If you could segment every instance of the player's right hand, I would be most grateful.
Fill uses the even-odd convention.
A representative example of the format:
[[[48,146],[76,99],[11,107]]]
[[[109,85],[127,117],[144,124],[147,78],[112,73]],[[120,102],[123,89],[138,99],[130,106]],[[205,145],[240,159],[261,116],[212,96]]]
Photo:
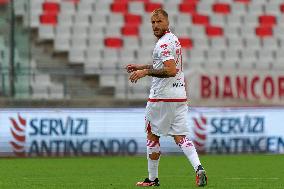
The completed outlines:
[[[129,74],[130,73],[138,70],[138,66],[135,64],[128,64],[125,68]]]

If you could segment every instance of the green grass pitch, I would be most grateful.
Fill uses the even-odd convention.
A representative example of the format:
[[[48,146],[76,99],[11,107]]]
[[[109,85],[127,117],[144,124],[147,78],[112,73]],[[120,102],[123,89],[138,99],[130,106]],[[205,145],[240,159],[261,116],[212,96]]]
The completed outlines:
[[[7,189],[39,189],[44,188],[65,189],[129,189],[136,188],[135,183],[139,180],[144,179],[147,175],[147,162],[145,157],[81,157],[79,158],[42,158],[20,159],[8,159],[4,158],[0,159],[0,188]],[[207,155],[201,156],[201,160],[206,169],[209,178],[208,180],[209,184],[204,188],[213,189],[284,189],[284,155],[224,155],[220,156],[214,155]],[[159,176],[161,184],[160,189],[183,189],[197,188],[194,183],[195,177],[194,172],[184,156],[169,156],[163,155],[160,162]]]

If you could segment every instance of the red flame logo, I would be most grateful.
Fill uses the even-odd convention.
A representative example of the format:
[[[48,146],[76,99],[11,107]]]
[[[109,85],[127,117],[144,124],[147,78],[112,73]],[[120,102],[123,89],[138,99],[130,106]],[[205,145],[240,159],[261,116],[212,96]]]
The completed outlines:
[[[205,152],[205,145],[207,137],[206,129],[207,119],[203,116],[202,115],[199,119],[197,118],[193,118],[194,126],[193,130],[194,136],[193,142],[194,142],[196,149],[200,152]]]
[[[24,119],[19,115],[18,114],[18,119],[10,118],[12,125],[10,129],[13,139],[10,143],[12,147],[14,154],[18,157],[25,157],[26,153],[25,152],[25,143],[26,139],[25,135],[26,125],[26,120]]]

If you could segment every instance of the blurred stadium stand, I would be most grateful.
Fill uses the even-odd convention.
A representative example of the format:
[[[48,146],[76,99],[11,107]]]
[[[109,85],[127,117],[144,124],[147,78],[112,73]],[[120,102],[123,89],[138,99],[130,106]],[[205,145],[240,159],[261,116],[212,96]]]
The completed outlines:
[[[201,67],[205,69],[243,69],[266,70],[278,70],[284,68],[284,0],[28,0],[15,0],[15,13],[24,29],[28,29],[32,32],[31,41],[31,50],[30,71],[27,84],[28,93],[23,93],[25,98],[61,99],[92,98],[123,101],[128,100],[138,100],[139,105],[143,104],[147,98],[150,85],[150,78],[142,79],[140,85],[131,85],[127,79],[128,75],[124,72],[123,67],[130,63],[151,63],[151,55],[155,39],[151,31],[150,14],[156,8],[163,7],[169,12],[171,29],[179,38],[184,50],[183,60],[185,69],[189,69],[193,67]],[[8,48],[5,44],[5,38],[0,36],[1,67],[7,66]],[[25,77],[21,76],[16,85],[25,86]],[[22,60],[16,49],[15,62]],[[0,5],[5,7],[9,0],[0,0]]]

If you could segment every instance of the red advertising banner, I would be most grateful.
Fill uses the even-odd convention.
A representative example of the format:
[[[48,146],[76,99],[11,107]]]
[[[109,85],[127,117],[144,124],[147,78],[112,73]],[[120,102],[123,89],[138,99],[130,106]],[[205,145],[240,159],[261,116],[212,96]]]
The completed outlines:
[[[187,73],[186,74],[190,104],[194,106],[272,106],[284,105],[284,72],[270,71],[232,70],[209,70],[194,69]]]

